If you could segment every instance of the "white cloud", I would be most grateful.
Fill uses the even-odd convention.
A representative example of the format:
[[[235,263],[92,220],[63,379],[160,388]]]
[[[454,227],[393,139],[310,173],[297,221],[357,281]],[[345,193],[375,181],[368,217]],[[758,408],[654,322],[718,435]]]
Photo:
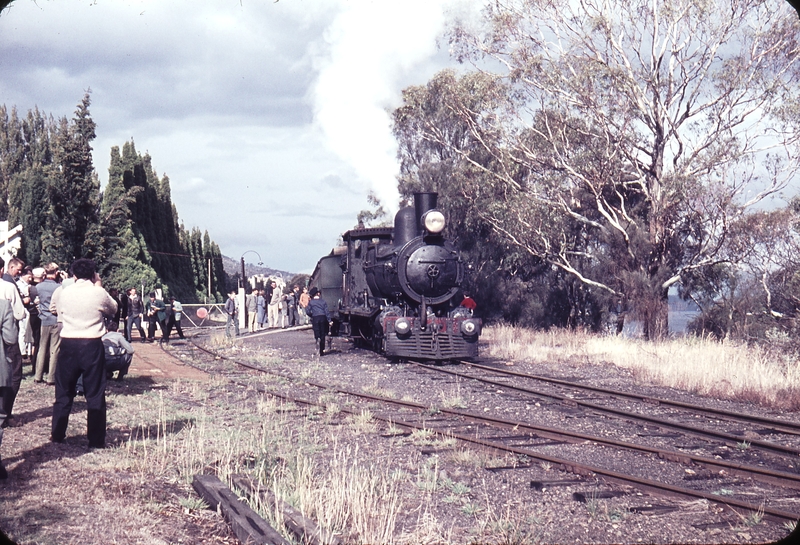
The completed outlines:
[[[367,206],[366,194],[372,187],[388,207],[397,206],[396,176],[398,165],[388,109],[398,105],[403,86],[424,83],[447,59],[436,47],[436,37],[443,25],[446,2],[415,0],[282,0],[277,3],[252,0],[207,3],[188,0],[99,0],[95,3],[78,0],[41,1],[17,0],[0,18],[0,103],[16,106],[21,114],[36,106],[49,115],[71,117],[86,88],[93,89],[91,111],[97,126],[97,139],[93,142],[95,166],[102,181],[106,179],[111,146],[121,146],[133,137],[138,151],[150,153],[156,172],[169,175],[173,201],[185,226],[206,229],[225,254],[237,258],[250,248],[260,253],[270,267],[310,272],[319,257],[327,253],[341,232],[353,226],[358,212]]]

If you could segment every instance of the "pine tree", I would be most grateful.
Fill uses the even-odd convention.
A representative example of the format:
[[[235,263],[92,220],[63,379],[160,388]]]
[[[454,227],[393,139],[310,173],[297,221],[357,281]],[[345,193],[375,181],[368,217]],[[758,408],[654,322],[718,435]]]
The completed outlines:
[[[41,263],[43,225],[46,223],[49,209],[49,203],[47,199],[47,186],[51,184],[50,171],[40,166],[34,166],[14,175],[9,186],[9,224],[15,226],[21,224],[23,228],[22,246],[17,256],[29,263]]]
[[[90,96],[88,91],[79,104],[71,125],[64,116],[58,124],[54,154],[60,176],[49,180],[47,191],[50,208],[42,243],[42,256],[47,261],[54,261],[65,267],[77,258],[94,253],[97,240],[87,240],[87,234],[97,232],[99,205],[99,182],[93,168],[90,143],[95,137],[95,124],[89,115]]]
[[[12,107],[10,117],[5,106],[1,104],[0,109],[0,221],[8,219],[8,190],[13,176],[22,170],[25,153],[25,148],[21,123],[17,115],[16,107]]]
[[[112,148],[108,184],[102,193],[91,155],[96,126],[89,113],[90,92],[86,92],[72,119],[47,117],[37,109],[30,111],[22,122],[13,107],[10,114],[4,105],[0,105],[0,218],[23,224],[23,243],[19,256],[33,265],[53,260],[65,268],[78,257],[96,258],[101,273],[108,285],[122,289],[135,286],[147,291],[161,286],[186,302],[206,297],[208,276],[206,267],[209,257],[214,263],[214,287],[211,299],[222,300],[227,279],[218,246],[196,228],[189,233],[179,220],[177,210],[171,199],[170,179],[165,175],[160,179],[152,165],[150,156],[137,153],[133,140]]]

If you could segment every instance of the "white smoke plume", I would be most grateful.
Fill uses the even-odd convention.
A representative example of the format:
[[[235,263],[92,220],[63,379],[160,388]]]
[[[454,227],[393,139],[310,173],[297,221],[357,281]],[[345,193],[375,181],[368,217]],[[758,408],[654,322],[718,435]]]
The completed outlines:
[[[330,148],[353,167],[364,186],[371,189],[391,214],[398,208],[399,197],[396,178],[399,172],[396,143],[391,131],[391,109],[400,105],[402,81],[437,53],[437,39],[444,29],[447,0],[353,0],[346,3],[325,32],[325,56],[316,60],[320,75],[314,89],[315,121],[323,132]],[[413,84],[424,84],[430,74]]]

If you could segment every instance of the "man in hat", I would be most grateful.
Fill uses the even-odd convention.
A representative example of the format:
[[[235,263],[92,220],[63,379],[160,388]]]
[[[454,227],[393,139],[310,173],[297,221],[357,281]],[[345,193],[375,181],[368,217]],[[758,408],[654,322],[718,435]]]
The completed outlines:
[[[309,294],[311,298],[307,308],[307,312],[311,318],[312,323],[312,327],[319,351],[319,355],[322,356],[324,352],[325,342],[325,338],[328,333],[328,328],[330,317],[330,313],[326,301],[321,298],[321,292],[317,287],[313,287]]]

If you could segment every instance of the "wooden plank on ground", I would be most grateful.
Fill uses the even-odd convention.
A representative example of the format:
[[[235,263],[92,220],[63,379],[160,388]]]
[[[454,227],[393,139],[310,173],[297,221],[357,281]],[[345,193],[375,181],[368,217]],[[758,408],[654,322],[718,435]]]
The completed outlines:
[[[271,490],[261,487],[260,483],[255,483],[248,477],[241,475],[233,475],[231,480],[233,485],[252,496],[257,496],[272,508],[282,511],[285,528],[296,536],[299,541],[311,545],[341,545],[341,541],[336,536],[329,533],[323,533],[316,523],[304,516],[301,512],[275,497]]]
[[[290,545],[283,537],[246,504],[239,500],[233,492],[215,476],[209,475],[194,475],[192,485],[196,492],[208,503],[211,508],[220,512],[231,527],[239,540],[246,545]]]

